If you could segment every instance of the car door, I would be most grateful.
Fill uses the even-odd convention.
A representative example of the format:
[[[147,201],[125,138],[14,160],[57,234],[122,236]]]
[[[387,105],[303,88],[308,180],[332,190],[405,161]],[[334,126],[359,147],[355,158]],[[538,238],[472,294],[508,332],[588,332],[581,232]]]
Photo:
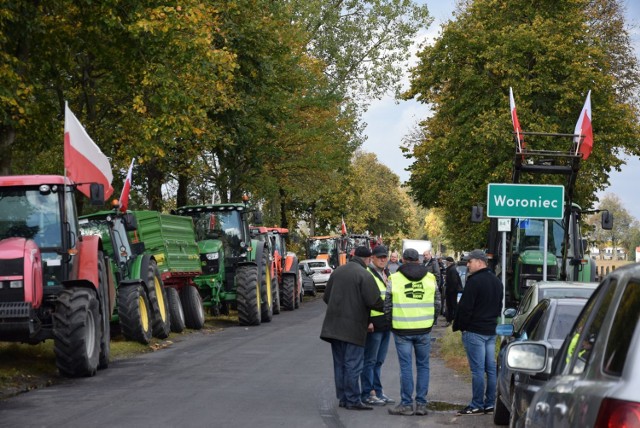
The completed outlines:
[[[574,424],[582,418],[585,409],[580,407],[580,399],[577,389],[586,387],[585,379],[588,379],[588,374],[597,371],[597,358],[592,357],[598,353],[592,352],[603,327],[616,290],[617,279],[611,278],[603,283],[594,293],[575,323],[556,359],[554,370],[555,376],[548,382],[547,386],[539,391],[535,396],[527,414],[527,418],[530,426],[546,427],[579,426]]]

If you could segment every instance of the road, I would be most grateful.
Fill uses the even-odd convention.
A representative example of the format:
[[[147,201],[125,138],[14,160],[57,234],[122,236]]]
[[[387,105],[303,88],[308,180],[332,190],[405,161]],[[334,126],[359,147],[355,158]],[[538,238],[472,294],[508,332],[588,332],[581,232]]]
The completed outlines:
[[[329,344],[318,338],[326,306],[320,298],[301,305],[301,309],[277,315],[271,323],[249,328],[232,326],[215,333],[197,333],[183,336],[166,349],[115,362],[95,377],[71,380],[0,401],[0,426],[13,427],[223,427],[330,427],[431,427],[442,426],[493,427],[492,416],[456,416],[455,409],[464,407],[470,399],[470,385],[444,366],[441,360],[432,357],[429,399],[433,408],[427,416],[389,416],[386,407],[377,407],[372,411],[350,411],[337,407],[333,385],[331,352]],[[383,367],[383,382],[387,395],[399,399],[399,372],[393,340],[387,361]],[[443,327],[435,327],[435,336],[441,334]]]

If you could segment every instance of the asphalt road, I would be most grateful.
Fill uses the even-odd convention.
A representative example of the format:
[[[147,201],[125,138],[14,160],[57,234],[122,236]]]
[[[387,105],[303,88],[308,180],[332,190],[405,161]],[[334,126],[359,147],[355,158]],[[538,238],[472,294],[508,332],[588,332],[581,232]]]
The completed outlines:
[[[0,401],[0,427],[258,427],[262,428],[281,427],[428,427],[445,426],[493,427],[492,416],[456,416],[455,409],[464,407],[470,399],[470,384],[445,367],[442,361],[432,357],[429,396],[432,409],[427,416],[389,416],[386,407],[377,407],[372,411],[349,411],[338,407],[334,392],[330,345],[318,338],[326,306],[321,299],[303,303],[300,310],[280,313],[271,323],[249,328],[233,326],[215,333],[196,333],[183,337],[166,349],[115,362],[95,377],[71,380]],[[387,395],[399,399],[399,372],[395,350],[392,342],[383,371],[383,382]],[[434,336],[440,336],[444,327],[435,327]]]

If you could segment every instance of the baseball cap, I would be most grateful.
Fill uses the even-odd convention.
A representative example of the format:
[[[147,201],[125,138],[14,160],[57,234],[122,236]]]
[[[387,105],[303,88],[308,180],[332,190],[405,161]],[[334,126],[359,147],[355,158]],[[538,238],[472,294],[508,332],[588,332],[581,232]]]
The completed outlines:
[[[450,256],[449,256],[444,259],[448,262],[454,262],[454,259]]]
[[[371,250],[368,247],[364,246],[360,246],[355,249],[354,255],[358,257],[370,257],[372,254]]]
[[[412,261],[417,261],[419,260],[419,256],[418,251],[412,248],[407,248],[409,249],[404,250],[402,258],[405,260]]]
[[[387,257],[388,255],[388,251],[386,246],[382,245],[377,245],[372,251],[372,256],[377,257]]]
[[[488,258],[486,254],[483,250],[477,249],[475,249],[472,251],[466,256],[464,258],[465,261],[468,261],[472,259],[476,259],[484,261],[485,263],[488,262]]]

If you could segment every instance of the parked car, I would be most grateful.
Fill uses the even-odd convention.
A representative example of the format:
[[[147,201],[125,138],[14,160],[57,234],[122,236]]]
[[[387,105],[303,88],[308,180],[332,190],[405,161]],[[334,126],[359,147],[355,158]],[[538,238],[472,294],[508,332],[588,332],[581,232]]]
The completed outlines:
[[[518,330],[514,330],[513,324],[502,324],[497,327],[497,334],[503,335],[508,343],[525,340],[534,341],[543,341],[550,344],[550,350],[554,354],[558,351],[587,300],[580,298],[548,298],[542,300],[528,315]],[[550,368],[547,372],[532,376],[528,374],[510,370],[504,363],[504,357],[507,347],[502,347],[497,357],[497,387],[494,420],[495,425],[508,425],[514,427],[519,425],[521,416],[525,413],[534,394],[549,378]]]
[[[331,274],[333,270],[329,265],[328,261],[323,259],[306,259],[301,262],[301,264],[305,264],[309,266],[311,270],[315,272],[312,278],[318,290],[324,290]]]
[[[315,273],[309,266],[308,264],[304,263],[300,263],[299,266],[302,282],[304,295],[308,295],[315,296],[317,295],[317,289],[312,277]]]
[[[636,263],[616,269],[606,277],[590,298],[579,316],[555,358],[550,343],[524,341],[511,343],[506,350],[505,360],[508,368],[536,376],[543,373],[552,364],[551,379],[534,395],[526,415],[525,425],[535,427],[640,426],[640,331],[638,327],[640,316],[640,264]]]
[[[505,316],[509,317],[513,317],[512,322],[514,326],[514,331],[518,331],[521,327],[528,315],[539,302],[545,298],[568,298],[575,297],[588,299],[599,284],[595,282],[589,282],[585,283],[581,282],[557,281],[538,281],[526,291],[517,309],[510,308],[505,311]]]

